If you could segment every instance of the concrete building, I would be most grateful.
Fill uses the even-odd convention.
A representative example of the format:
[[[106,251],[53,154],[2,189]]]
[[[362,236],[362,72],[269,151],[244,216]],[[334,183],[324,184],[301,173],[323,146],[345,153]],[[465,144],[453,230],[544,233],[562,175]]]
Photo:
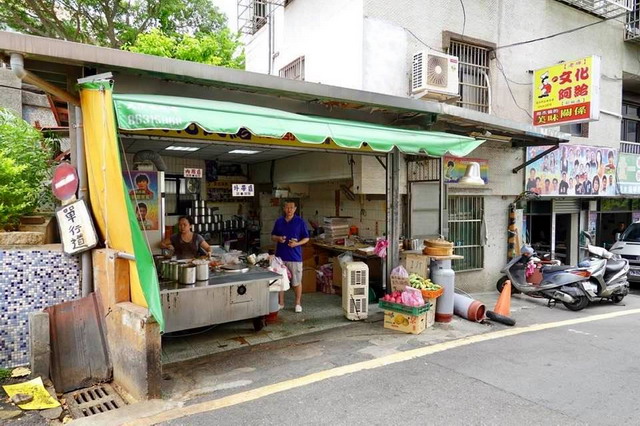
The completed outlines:
[[[571,134],[571,145],[595,146],[605,154],[637,154],[640,137],[636,128],[640,115],[639,57],[638,2],[631,0],[596,2],[545,0],[518,2],[501,0],[475,1],[397,0],[285,0],[239,0],[238,25],[246,35],[246,70],[307,81],[405,97],[421,97],[411,93],[412,57],[418,51],[444,52],[459,57],[459,98],[447,100],[462,107],[523,123],[532,123],[533,70],[594,55],[601,59],[599,119],[588,123],[558,126],[553,129]],[[490,140],[469,156],[488,161],[488,184],[479,189],[462,188],[458,185],[448,185],[447,205],[440,231],[453,239],[473,235],[472,241],[455,241],[463,246],[456,250],[471,259],[458,267],[457,284],[471,290],[490,289],[507,257],[507,213],[509,205],[525,188],[526,178],[522,170],[511,172],[527,160],[527,148],[516,141],[494,141]],[[630,223],[640,206],[618,187],[618,192],[607,196],[557,196],[543,193],[539,201],[529,203],[523,212],[529,237],[539,248],[568,263],[576,263],[579,257],[579,230],[596,232],[599,243],[612,243],[612,229],[620,222]],[[469,206],[482,214],[472,216],[478,225],[467,221]],[[442,130],[461,132],[465,130],[450,126]]]

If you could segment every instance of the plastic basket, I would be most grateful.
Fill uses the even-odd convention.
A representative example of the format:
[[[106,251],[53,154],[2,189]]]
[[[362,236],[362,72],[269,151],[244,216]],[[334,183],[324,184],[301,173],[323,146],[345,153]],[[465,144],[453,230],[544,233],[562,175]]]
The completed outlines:
[[[379,300],[379,307],[385,310],[389,310],[400,313],[417,316],[429,311],[431,305],[428,302],[424,305],[416,307],[412,307],[400,304]]]
[[[436,290],[427,290],[425,289],[421,290],[423,298],[427,299],[436,298],[442,295],[444,291],[445,290],[441,287],[440,289]]]

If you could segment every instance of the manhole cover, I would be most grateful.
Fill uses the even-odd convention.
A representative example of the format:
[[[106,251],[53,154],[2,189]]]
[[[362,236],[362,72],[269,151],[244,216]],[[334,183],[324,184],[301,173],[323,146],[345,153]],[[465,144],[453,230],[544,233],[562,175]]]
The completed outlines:
[[[115,410],[126,405],[122,399],[110,385],[106,384],[101,384],[92,387],[74,391],[65,395],[68,407],[73,417],[76,418],[88,417],[94,415]]]

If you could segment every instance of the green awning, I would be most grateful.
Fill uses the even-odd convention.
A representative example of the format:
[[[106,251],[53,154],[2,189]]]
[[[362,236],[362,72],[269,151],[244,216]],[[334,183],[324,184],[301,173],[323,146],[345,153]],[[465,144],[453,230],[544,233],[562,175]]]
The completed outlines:
[[[210,133],[237,134],[243,127],[256,136],[281,139],[288,133],[293,134],[301,143],[321,144],[329,138],[338,146],[349,149],[359,149],[365,144],[375,151],[390,152],[394,146],[404,153],[411,154],[424,153],[433,156],[442,156],[448,153],[455,156],[466,156],[484,141],[468,137],[441,132],[411,130],[362,122],[342,120],[297,114],[275,109],[237,103],[157,95],[113,94],[118,127],[122,130],[128,131],[151,130],[184,130],[193,123]]]

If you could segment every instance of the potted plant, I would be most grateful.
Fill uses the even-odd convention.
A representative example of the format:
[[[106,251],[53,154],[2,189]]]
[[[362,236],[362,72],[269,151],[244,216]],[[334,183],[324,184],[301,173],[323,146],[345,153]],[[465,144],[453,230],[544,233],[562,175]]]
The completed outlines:
[[[0,107],[0,231],[16,231],[21,216],[33,213],[44,194],[51,191],[47,181],[50,174],[52,151],[51,145],[52,141],[44,137],[40,132],[10,110]]]

